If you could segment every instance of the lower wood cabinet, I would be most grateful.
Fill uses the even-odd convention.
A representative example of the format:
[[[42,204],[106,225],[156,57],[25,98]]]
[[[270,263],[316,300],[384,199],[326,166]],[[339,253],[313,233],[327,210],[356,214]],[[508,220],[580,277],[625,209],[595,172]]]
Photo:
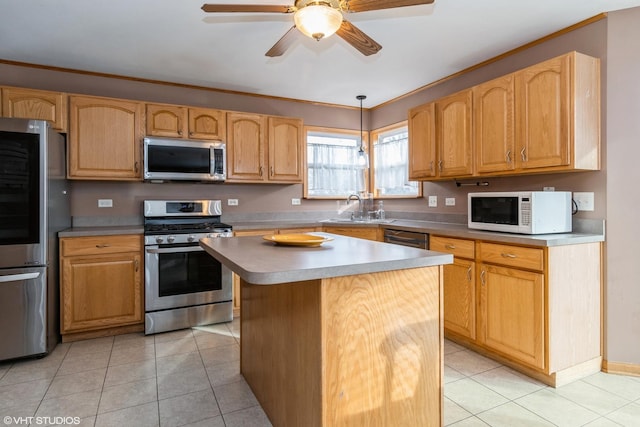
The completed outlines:
[[[601,242],[547,247],[530,247],[489,241],[451,238],[444,236],[431,236],[429,249],[454,254],[454,264],[444,266],[444,322],[445,334],[448,338],[504,363],[552,386],[559,386],[601,370],[602,361],[601,341]]]
[[[324,226],[322,231],[329,233],[370,240],[377,241],[383,241],[383,230],[378,227],[352,227],[330,226]]]
[[[143,330],[144,313],[143,306],[143,252],[142,235],[119,235],[115,236],[78,237],[60,239],[61,305],[61,332],[64,341],[85,337],[114,334],[119,328],[125,332],[133,330]]]
[[[445,329],[470,339],[476,339],[476,265],[474,261],[474,250],[475,242],[471,240],[461,239],[439,236],[430,236],[430,250],[454,254],[454,263],[443,266],[444,274],[443,296],[444,304],[444,325]]]

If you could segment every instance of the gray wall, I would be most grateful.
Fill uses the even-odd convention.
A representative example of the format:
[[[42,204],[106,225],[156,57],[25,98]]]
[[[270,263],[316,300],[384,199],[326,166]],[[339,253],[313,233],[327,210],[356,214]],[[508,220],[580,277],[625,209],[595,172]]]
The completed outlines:
[[[608,228],[607,232],[606,307],[606,356],[609,361],[640,364],[640,281],[637,267],[640,254],[640,236],[637,220],[640,216],[634,209],[640,208],[640,191],[635,187],[640,181],[640,169],[637,161],[640,157],[640,85],[637,80],[640,75],[640,53],[636,43],[640,38],[640,7],[623,12],[610,13],[608,20],[608,40],[607,61],[608,67],[606,111],[607,123],[607,180],[606,190],[607,208],[606,213]]]

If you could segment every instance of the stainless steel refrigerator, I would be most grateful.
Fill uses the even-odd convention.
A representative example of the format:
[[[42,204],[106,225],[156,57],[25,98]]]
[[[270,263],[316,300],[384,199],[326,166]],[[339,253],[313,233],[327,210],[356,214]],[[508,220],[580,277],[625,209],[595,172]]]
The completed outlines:
[[[59,285],[57,232],[70,226],[70,211],[69,192],[65,164],[66,157],[65,138],[51,129],[47,121],[0,118],[0,360],[47,354],[59,342]]]

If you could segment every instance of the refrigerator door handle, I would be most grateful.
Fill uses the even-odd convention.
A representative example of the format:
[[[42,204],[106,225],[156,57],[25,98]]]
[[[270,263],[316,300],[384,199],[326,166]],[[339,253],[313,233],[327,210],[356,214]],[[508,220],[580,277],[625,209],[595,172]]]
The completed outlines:
[[[0,283],[4,283],[20,281],[35,279],[39,277],[41,273],[39,272],[33,272],[31,273],[25,273],[8,275],[0,276]]]

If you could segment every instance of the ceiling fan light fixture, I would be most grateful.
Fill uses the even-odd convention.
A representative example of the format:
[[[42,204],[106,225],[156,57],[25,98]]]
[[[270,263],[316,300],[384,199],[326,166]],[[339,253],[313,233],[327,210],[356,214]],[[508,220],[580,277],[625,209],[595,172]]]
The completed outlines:
[[[304,7],[296,11],[294,15],[294,21],[297,28],[304,34],[309,37],[319,40],[330,36],[336,32],[341,26],[343,18],[342,13],[338,10],[333,8],[326,4],[313,4]]]

